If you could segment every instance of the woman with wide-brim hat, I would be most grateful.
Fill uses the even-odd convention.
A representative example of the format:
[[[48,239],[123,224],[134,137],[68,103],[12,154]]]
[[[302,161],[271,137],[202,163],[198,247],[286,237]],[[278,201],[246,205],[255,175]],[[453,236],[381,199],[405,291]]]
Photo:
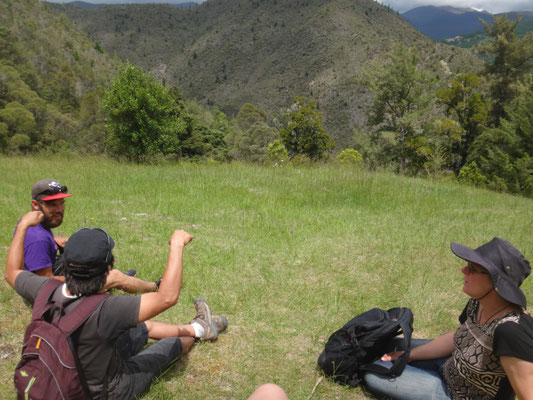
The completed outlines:
[[[468,263],[461,270],[464,275],[463,291],[471,297],[459,318],[460,324],[459,329],[447,333],[433,340],[427,341],[411,350],[409,364],[398,378],[371,373],[365,374],[365,384],[374,394],[393,399],[513,399],[515,395],[520,399],[533,399],[533,319],[526,311],[526,297],[519,287],[532,271],[526,258],[509,242],[497,237],[489,242],[475,249],[456,243],[451,244],[452,252]],[[381,362],[393,361],[403,352],[396,351],[383,355]]]

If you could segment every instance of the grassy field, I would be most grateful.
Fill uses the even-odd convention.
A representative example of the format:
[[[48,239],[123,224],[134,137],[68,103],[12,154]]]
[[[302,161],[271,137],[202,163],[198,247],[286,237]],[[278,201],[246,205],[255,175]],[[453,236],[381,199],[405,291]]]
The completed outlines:
[[[533,257],[533,200],[471,188],[452,183],[408,178],[389,174],[343,169],[333,166],[271,169],[237,164],[211,165],[186,164],[151,166],[121,164],[98,158],[54,159],[0,157],[0,172],[2,179],[0,222],[0,261],[3,266],[16,221],[30,209],[30,187],[39,179],[52,176],[67,185],[73,196],[67,200],[66,220],[56,231],[56,235],[69,235],[82,226],[104,227],[116,241],[116,267],[122,270],[136,268],[141,279],[156,280],[163,272],[168,252],[168,239],[174,229],[183,228],[196,238],[186,247],[184,261],[184,283],[178,305],[155,319],[176,323],[189,321],[194,314],[193,299],[199,295],[207,299],[215,313],[226,314],[230,327],[215,343],[198,343],[192,351],[153,386],[145,399],[245,399],[260,383],[273,382],[285,388],[291,399],[306,399],[321,375],[315,364],[328,336],[352,316],[373,307],[407,306],[415,313],[415,337],[432,337],[457,326],[457,317],[468,298],[462,292],[461,262],[449,251],[451,240],[475,247],[497,235],[512,241],[531,261]],[[13,398],[12,373],[18,359],[24,330],[31,312],[3,279],[0,285],[0,398]],[[323,379],[312,399],[371,399],[361,388],[350,389]],[[533,278],[522,285],[529,299],[533,301]]]

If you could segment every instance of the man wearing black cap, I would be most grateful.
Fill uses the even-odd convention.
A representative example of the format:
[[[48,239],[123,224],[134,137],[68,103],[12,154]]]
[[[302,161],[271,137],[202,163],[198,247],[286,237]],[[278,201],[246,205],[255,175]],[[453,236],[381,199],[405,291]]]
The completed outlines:
[[[92,398],[123,399],[135,399],[147,390],[154,379],[191,348],[195,338],[213,341],[226,326],[219,327],[207,304],[201,299],[195,300],[197,314],[190,324],[178,325],[152,321],[151,318],[170,308],[177,303],[182,283],[182,259],[184,247],[192,240],[192,236],[181,230],[176,230],[169,240],[170,247],[167,264],[159,291],[136,296],[108,296],[72,337]],[[63,258],[66,283],[56,289],[50,298],[56,305],[60,303],[67,314],[82,301],[83,297],[103,291],[107,273],[112,269],[114,240],[104,231],[98,228],[83,228],[72,235],[66,244]],[[33,304],[39,292],[50,279],[24,271],[24,238],[29,228],[42,222],[44,215],[39,211],[32,211],[21,219],[7,255],[5,278],[17,293]],[[159,340],[143,351],[148,338]],[[57,306],[50,318],[54,318],[62,308]],[[218,316],[219,322],[226,319]]]
[[[460,325],[458,329],[415,347],[410,352],[409,364],[401,375],[395,379],[372,373],[365,374],[365,383],[372,392],[381,396],[394,399],[514,399],[515,394],[520,399],[533,399],[533,319],[526,311],[526,298],[520,287],[522,283],[531,273],[531,267],[527,259],[508,241],[497,237],[475,249],[456,243],[451,244],[451,252],[468,263],[461,270],[464,275],[463,290],[470,298],[459,319]],[[402,351],[394,351],[383,356],[381,362],[396,360]]]
[[[24,249],[25,263],[25,269],[42,276],[53,277],[62,281],[62,276],[54,276],[53,267],[56,261],[58,246],[62,249],[68,239],[55,237],[50,229],[60,226],[63,220],[65,207],[65,198],[72,196],[60,182],[54,179],[47,178],[36,182],[32,188],[32,210],[43,212],[43,220],[39,225],[29,228],[26,237]],[[112,270],[108,276],[105,289],[117,288],[132,293],[150,292],[157,290],[157,283],[144,281],[133,277],[135,270],[128,271],[129,276],[117,270]]]

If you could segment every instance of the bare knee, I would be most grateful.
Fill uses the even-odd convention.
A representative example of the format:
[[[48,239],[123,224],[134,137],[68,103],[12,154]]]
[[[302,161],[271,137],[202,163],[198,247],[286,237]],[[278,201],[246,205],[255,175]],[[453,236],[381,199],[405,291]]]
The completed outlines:
[[[262,385],[254,391],[248,400],[289,400],[285,392],[282,388],[277,385],[271,383],[267,383]]]

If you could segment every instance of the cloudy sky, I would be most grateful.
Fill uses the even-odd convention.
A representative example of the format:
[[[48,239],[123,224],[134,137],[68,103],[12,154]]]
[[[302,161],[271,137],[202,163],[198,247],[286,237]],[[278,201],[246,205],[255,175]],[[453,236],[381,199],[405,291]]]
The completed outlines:
[[[395,10],[401,12],[401,13],[417,7],[426,5],[445,6],[450,6],[462,8],[474,8],[480,10],[484,10],[493,13],[499,13],[511,11],[533,11],[533,0],[379,0],[380,3],[388,5]]]
[[[444,6],[448,6],[472,8],[483,10],[493,13],[499,13],[511,11],[533,11],[533,0],[379,0],[380,3],[388,5],[393,9],[402,13],[416,7],[427,5]],[[105,3],[109,4],[132,3],[176,3],[188,0],[81,0],[90,3]],[[61,3],[74,1],[72,0],[47,0]],[[193,0],[192,1],[201,2],[204,0]]]

